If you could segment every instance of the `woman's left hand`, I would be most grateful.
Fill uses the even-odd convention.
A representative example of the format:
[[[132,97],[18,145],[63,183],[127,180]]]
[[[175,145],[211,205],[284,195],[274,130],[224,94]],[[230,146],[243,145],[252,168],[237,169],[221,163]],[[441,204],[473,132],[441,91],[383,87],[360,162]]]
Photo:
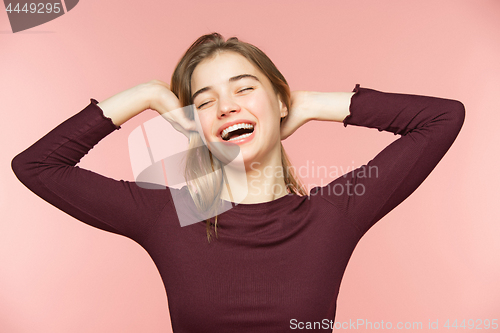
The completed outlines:
[[[301,126],[310,120],[329,121],[342,122],[349,115],[351,99],[355,92],[325,92],[303,91],[295,91],[291,93],[291,106],[288,116],[282,120],[281,127],[281,140],[285,139],[295,132]]]
[[[281,125],[281,141],[287,138],[291,135],[301,126],[307,122],[312,119],[311,114],[308,110],[309,103],[307,102],[310,92],[306,91],[292,91],[291,94],[290,109],[287,116],[282,120]]]

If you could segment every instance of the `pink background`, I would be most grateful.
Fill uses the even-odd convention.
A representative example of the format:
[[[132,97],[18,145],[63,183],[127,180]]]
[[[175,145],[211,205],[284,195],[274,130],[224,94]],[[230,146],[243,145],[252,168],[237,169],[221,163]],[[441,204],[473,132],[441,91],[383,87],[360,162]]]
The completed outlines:
[[[100,101],[116,93],[153,78],[168,81],[176,63],[188,46],[201,35],[215,30],[227,37],[234,35],[263,49],[287,78],[292,90],[351,91],[355,84],[383,91],[430,95],[463,101],[467,112],[465,125],[452,148],[417,192],[372,228],[356,248],[345,275],[338,302],[337,322],[361,319],[377,322],[421,321],[426,332],[429,320],[439,320],[441,328],[446,319],[500,319],[500,226],[498,217],[500,89],[500,6],[499,0],[389,1],[165,1],[82,0],[71,12],[49,23],[12,35],[5,11],[0,11],[0,92],[2,124],[0,162],[0,331],[4,333],[44,332],[169,332],[170,322],[162,281],[148,254],[132,240],[88,227],[36,197],[16,179],[9,165],[12,158],[62,121],[84,108],[92,97]],[[357,166],[367,162],[396,136],[372,130],[319,122],[307,124],[284,143],[295,165]],[[83,159],[81,166],[117,179],[133,179],[126,145],[129,132],[156,114],[149,110],[123,125],[121,130],[106,138]],[[320,183],[321,179],[310,177],[305,182]]]

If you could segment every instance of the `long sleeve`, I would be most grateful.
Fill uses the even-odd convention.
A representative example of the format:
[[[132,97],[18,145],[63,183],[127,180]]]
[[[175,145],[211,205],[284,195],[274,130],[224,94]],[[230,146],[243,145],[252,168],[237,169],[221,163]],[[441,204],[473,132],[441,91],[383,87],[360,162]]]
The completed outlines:
[[[75,166],[100,140],[120,127],[116,127],[109,118],[105,117],[96,100],[91,99],[91,103],[81,111],[59,125],[12,160],[12,168],[19,180],[33,192],[43,199],[81,221],[98,228],[129,237],[139,242],[148,237],[148,233],[162,210],[170,200],[169,191],[161,190],[144,189],[131,182],[108,178],[91,171]]]
[[[355,94],[351,97],[350,113],[344,121],[344,126],[351,125],[375,128],[381,131],[388,131],[402,136],[384,149],[365,165],[338,178],[323,188],[316,188],[316,192],[321,191],[323,197],[342,211],[362,234],[405,199],[423,182],[448,150],[457,136],[464,122],[465,109],[461,101],[432,97],[405,94],[387,93],[365,88],[360,88],[358,83],[354,90]]]

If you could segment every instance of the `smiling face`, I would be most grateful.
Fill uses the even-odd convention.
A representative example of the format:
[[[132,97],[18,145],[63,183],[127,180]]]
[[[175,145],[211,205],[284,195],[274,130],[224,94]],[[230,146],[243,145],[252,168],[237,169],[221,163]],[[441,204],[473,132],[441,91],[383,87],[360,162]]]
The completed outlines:
[[[194,69],[191,79],[192,100],[196,108],[201,127],[207,144],[210,149],[212,142],[235,144],[241,149],[245,165],[255,162],[266,163],[270,157],[280,158],[280,118],[287,115],[287,110],[267,77],[256,67],[244,57],[238,53],[225,51],[203,61]],[[216,151],[211,151],[218,157]]]

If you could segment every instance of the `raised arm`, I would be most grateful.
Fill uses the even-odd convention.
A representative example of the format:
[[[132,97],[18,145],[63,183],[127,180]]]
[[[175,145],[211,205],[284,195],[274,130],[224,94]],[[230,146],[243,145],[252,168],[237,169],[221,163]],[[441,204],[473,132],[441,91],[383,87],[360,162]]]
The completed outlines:
[[[351,223],[355,225],[362,235],[374,224],[411,194],[422,183],[448,150],[457,136],[464,122],[465,109],[461,101],[432,97],[405,94],[385,93],[370,89],[361,88],[357,84],[350,99],[349,114],[343,120],[345,126],[350,125],[376,128],[380,131],[388,131],[401,136],[365,165],[336,179],[326,186],[313,189],[310,195],[320,195],[343,212]]]
[[[122,123],[151,106],[152,100],[157,110],[169,111],[165,103],[158,102],[159,90],[155,85],[143,84],[111,97],[100,104],[92,98],[91,103],[80,112],[63,122],[12,160],[12,168],[19,180],[38,196],[74,217],[86,223],[101,229],[127,236],[139,242],[147,236],[150,227],[170,199],[169,191],[145,189],[138,186],[133,182],[115,180],[75,166],[85,154],[103,138],[119,128]]]
[[[159,80],[153,80],[147,83],[139,85],[119,93],[97,104],[102,110],[105,117],[110,118],[115,125],[119,126],[141,112],[147,109],[155,110],[165,118],[177,130],[189,138],[189,131],[193,131],[197,128],[193,120],[188,119],[183,110],[178,99],[170,89],[168,84]]]

